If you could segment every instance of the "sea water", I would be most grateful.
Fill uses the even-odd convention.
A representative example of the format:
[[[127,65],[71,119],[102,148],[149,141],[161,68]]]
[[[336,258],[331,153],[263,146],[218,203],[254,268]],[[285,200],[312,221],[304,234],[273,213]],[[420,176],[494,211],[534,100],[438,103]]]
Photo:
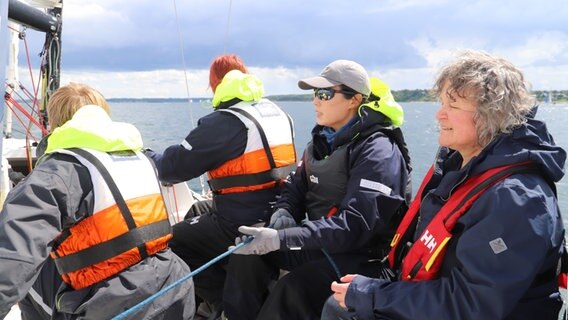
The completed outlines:
[[[131,122],[138,127],[142,134],[146,146],[160,152],[170,145],[181,143],[188,133],[195,125],[198,119],[214,110],[206,103],[168,102],[155,103],[139,102],[112,102],[111,106],[113,120]],[[415,192],[426,172],[432,163],[438,147],[438,126],[434,116],[439,104],[431,102],[410,102],[401,104],[405,112],[405,121],[402,127],[410,152],[413,170],[412,175]],[[303,150],[310,138],[310,134],[315,122],[315,112],[311,102],[277,102],[292,117],[295,127],[295,142],[298,155],[301,156]],[[568,104],[544,104],[539,107],[537,118],[545,121],[556,143],[568,150]],[[564,216],[568,218],[568,178],[564,177],[557,185],[560,206]],[[198,178],[188,182],[192,189],[201,191],[201,184]]]

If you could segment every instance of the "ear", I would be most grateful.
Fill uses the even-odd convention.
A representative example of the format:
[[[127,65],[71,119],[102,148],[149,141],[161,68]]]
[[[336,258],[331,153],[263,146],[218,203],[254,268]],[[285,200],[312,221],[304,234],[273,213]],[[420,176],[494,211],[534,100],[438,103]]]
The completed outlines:
[[[350,104],[349,108],[358,109],[358,107],[362,104],[363,100],[363,98],[362,94],[356,93],[350,100]]]

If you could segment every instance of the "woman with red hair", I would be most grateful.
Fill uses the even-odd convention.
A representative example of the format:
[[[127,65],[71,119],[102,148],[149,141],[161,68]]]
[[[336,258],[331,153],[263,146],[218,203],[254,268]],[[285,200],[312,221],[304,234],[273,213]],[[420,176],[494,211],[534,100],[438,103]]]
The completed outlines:
[[[244,73],[249,73],[243,61],[237,55],[233,54],[226,54],[218,56],[214,59],[210,67],[209,81],[209,85],[214,93],[216,89],[223,78],[229,71],[234,70],[238,70]]]
[[[295,168],[296,156],[293,141],[293,125],[288,115],[272,102],[262,98],[264,91],[262,82],[254,76],[249,74],[242,60],[235,54],[225,54],[214,59],[210,69],[210,85],[214,93],[212,104],[215,111],[199,120],[197,125],[181,143],[168,147],[163,154],[151,153],[162,181],[173,183],[190,180],[207,172],[213,196],[211,202],[198,205],[203,214],[199,215],[188,214],[185,220],[173,226],[173,238],[169,246],[194,270],[225,251],[239,234],[237,228],[241,225],[253,225],[269,221],[272,211],[271,204],[280,192],[280,186],[290,171]],[[220,314],[222,292],[225,278],[224,261],[194,276],[197,297],[208,302],[215,312]]]

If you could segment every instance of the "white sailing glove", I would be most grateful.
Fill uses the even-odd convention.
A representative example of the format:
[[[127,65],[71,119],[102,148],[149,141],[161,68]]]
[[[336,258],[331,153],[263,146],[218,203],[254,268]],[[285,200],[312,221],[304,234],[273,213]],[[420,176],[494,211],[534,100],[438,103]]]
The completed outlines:
[[[234,252],[235,254],[252,255],[250,254],[263,255],[280,249],[280,241],[277,230],[271,228],[242,226],[237,229],[244,235],[242,238],[238,237],[235,240],[235,245],[237,245],[244,240],[247,236],[253,236],[254,238],[252,241]]]
[[[293,218],[291,214],[287,209],[283,208],[279,208],[271,215],[269,226],[277,230],[289,228],[297,226],[295,219]]]

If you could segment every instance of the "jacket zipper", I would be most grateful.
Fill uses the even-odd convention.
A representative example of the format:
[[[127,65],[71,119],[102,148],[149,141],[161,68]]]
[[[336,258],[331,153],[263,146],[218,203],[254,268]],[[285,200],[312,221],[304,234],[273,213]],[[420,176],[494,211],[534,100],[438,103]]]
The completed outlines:
[[[470,175],[466,175],[452,187],[447,197],[448,198],[439,197],[445,202],[447,202],[456,188],[460,186],[468,177]]]
[[[422,260],[419,260],[415,265],[410,271],[407,277],[407,280],[413,279],[416,275],[422,266],[423,265]]]

